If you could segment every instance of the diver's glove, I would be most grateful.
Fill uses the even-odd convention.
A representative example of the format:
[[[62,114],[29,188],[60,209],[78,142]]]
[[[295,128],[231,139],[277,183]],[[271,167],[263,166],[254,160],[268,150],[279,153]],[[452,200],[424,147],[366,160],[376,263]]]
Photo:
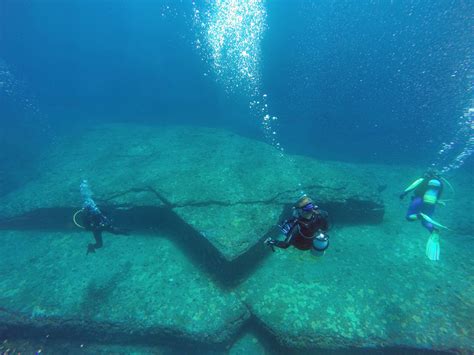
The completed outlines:
[[[265,239],[264,243],[265,245],[270,247],[274,253],[274,250],[275,252],[274,247],[275,243],[276,245],[276,240],[275,240],[270,237],[266,238],[268,239]]]
[[[403,200],[406,195],[405,191],[404,193],[400,194],[399,197],[400,200]]]
[[[268,238],[264,240],[264,244],[268,246],[274,245],[276,244],[276,240],[275,240],[270,237],[268,237]]]

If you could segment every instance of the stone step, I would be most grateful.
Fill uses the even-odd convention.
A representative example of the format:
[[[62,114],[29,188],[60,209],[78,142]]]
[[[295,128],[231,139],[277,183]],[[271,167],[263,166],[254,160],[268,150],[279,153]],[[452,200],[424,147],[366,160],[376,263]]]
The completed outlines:
[[[0,290],[0,332],[5,336],[20,336],[26,333],[32,336],[76,337],[80,339],[148,343],[177,341],[182,343],[218,346],[230,341],[249,317],[249,312],[234,293],[223,291],[199,265],[194,265],[169,235],[122,237],[104,236],[104,247],[86,256],[86,244],[92,240],[90,234],[28,231],[21,232],[1,231],[2,255],[0,259]]]
[[[86,178],[90,181],[97,203],[108,208],[122,208],[134,211],[138,208],[168,208],[212,245],[225,260],[231,262],[243,256],[257,246],[263,237],[275,232],[275,226],[290,213],[290,207],[303,191],[311,195],[321,207],[327,209],[335,223],[381,223],[384,213],[384,205],[381,199],[377,175],[371,170],[348,164],[323,162],[305,157],[293,156],[280,157],[279,152],[267,144],[238,136],[228,131],[191,127],[167,127],[157,128],[129,125],[108,125],[94,128],[84,135],[69,137],[59,144],[41,162],[41,174],[36,180],[0,199],[0,217],[4,221],[26,217],[44,209],[61,214],[63,209],[80,208],[82,203],[78,185]]]

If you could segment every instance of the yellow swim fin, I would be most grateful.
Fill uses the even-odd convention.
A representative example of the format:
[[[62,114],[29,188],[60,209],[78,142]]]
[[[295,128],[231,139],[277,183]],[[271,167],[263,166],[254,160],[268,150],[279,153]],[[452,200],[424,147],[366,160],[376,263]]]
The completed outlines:
[[[424,213],[420,213],[420,214],[424,220],[439,228],[451,230],[449,228],[437,222],[425,214]]]
[[[413,190],[424,181],[424,178],[420,178],[415,181],[403,191],[406,193],[407,193]]]
[[[433,231],[430,236],[430,237],[427,242],[426,247],[426,255],[430,260],[434,261],[438,261],[440,256],[440,250],[439,235],[437,231]]]

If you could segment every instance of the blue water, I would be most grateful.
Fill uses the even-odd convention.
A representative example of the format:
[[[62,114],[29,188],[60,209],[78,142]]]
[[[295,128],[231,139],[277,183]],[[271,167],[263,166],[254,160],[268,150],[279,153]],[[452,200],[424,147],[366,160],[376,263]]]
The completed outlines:
[[[258,52],[234,46],[233,38],[221,49],[227,61],[220,69],[213,59],[206,22],[211,17],[202,16],[196,24],[196,9],[213,14],[214,1],[143,0],[0,0],[0,197],[14,190],[39,175],[41,158],[62,136],[106,122],[127,122],[157,125],[179,124],[225,128],[251,138],[267,142],[290,154],[300,154],[320,159],[366,164],[381,163],[393,166],[412,165],[421,172],[436,161],[440,167],[451,166],[449,174],[472,172],[474,167],[472,114],[465,116],[474,101],[474,1],[452,0],[351,0],[268,0],[262,3],[267,17]],[[464,149],[466,153],[458,165],[455,156]],[[440,152],[447,143],[451,149],[446,156]]]
[[[285,129],[290,132],[285,143],[292,146],[294,131],[304,132],[303,146],[311,145],[313,154],[338,159],[365,161],[383,161],[421,163],[430,155],[435,153],[440,140],[449,138],[449,130],[469,100],[467,75],[472,68],[473,35],[473,2],[447,1],[423,2],[417,1],[326,1],[292,7],[286,2],[280,1],[268,8],[270,26],[265,64],[268,85],[278,96],[274,103],[277,111],[285,118]]]
[[[428,164],[442,142],[451,139],[458,118],[469,103],[469,72],[472,68],[474,3],[467,1],[438,1],[427,3],[420,1],[316,1],[312,2],[268,1],[266,5],[268,26],[263,39],[261,64],[264,87],[270,93],[269,100],[272,110],[279,117],[280,139],[288,151],[322,158],[350,161]],[[41,132],[48,130],[53,137],[69,122],[133,121],[186,123],[224,126],[254,137],[260,138],[259,125],[249,115],[246,98],[226,95],[217,81],[203,74],[209,69],[192,44],[197,35],[191,21],[192,9],[188,2],[165,1],[69,1],[3,0],[0,9],[0,55],[36,102],[43,116],[40,121],[2,98],[1,126],[19,127],[17,140],[22,142],[23,120],[29,120],[28,126],[39,125],[34,142],[41,141]]]

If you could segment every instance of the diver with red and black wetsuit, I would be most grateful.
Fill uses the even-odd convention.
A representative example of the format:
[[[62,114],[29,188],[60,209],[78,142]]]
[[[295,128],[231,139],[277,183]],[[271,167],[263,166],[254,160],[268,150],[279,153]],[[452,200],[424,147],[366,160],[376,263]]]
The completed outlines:
[[[328,216],[327,212],[322,210],[314,204],[310,197],[303,195],[296,203],[294,207],[294,214],[293,218],[286,220],[280,225],[281,231],[285,238],[282,240],[276,240],[268,237],[264,242],[267,246],[286,249],[291,245],[301,250],[312,250],[317,253],[321,254],[329,247],[329,237],[327,233],[329,227]]]

